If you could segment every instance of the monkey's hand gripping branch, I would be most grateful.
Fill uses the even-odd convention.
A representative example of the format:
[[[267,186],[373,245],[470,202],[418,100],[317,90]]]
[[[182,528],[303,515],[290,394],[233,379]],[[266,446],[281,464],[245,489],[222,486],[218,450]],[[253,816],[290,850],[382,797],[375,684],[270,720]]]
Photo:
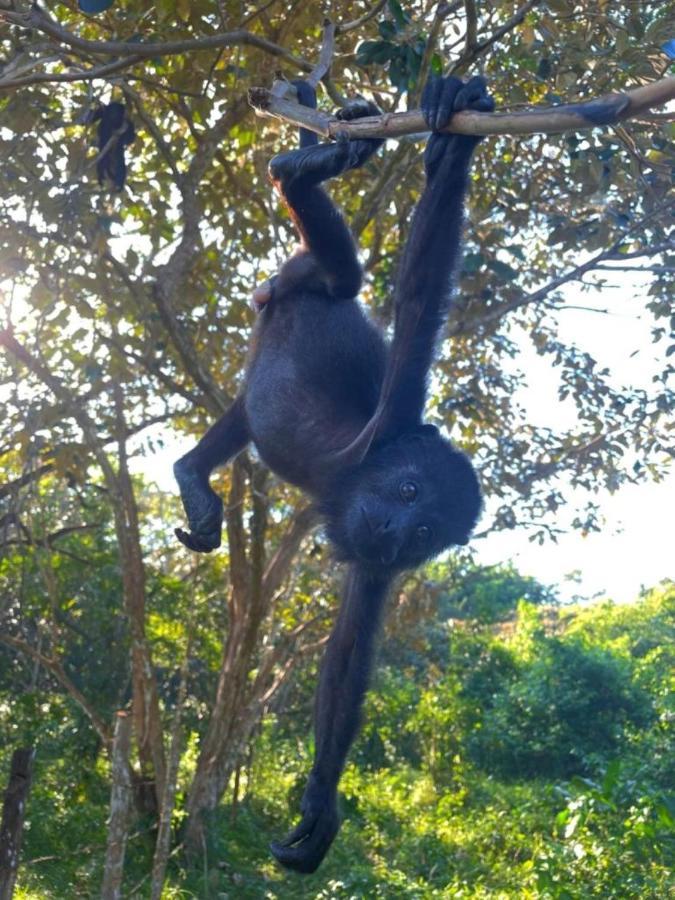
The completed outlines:
[[[675,75],[628,91],[610,94],[585,102],[535,108],[526,111],[490,113],[465,111],[454,116],[450,125],[443,129],[449,132],[470,135],[557,133],[582,130],[609,124],[636,117],[675,98]],[[377,138],[397,138],[407,134],[419,134],[428,131],[423,112],[419,110],[373,116],[346,123],[319,110],[312,110],[290,101],[265,88],[252,88],[249,92],[249,102],[258,115],[275,117],[303,127],[326,138],[335,138],[339,135],[345,135],[351,139]]]

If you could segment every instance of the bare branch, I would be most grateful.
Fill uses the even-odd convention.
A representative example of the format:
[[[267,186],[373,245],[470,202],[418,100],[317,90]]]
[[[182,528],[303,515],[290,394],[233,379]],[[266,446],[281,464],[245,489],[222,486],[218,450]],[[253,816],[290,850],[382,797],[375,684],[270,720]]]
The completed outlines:
[[[144,57],[137,55],[135,56],[128,56],[123,59],[79,71],[59,73],[37,73],[27,76],[0,80],[0,90],[7,90],[32,84],[50,82],[66,82],[85,81],[107,77],[113,74],[131,67],[141,61]]]
[[[299,548],[301,541],[307,533],[316,523],[318,515],[314,507],[309,506],[300,510],[295,516],[290,527],[282,539],[275,553],[269,563],[264,574],[261,594],[266,597],[270,597],[278,590],[292,560]]]
[[[304,71],[310,72],[313,67],[308,61],[291,53],[281,46],[243,29],[220,33],[203,38],[164,42],[109,41],[93,41],[78,37],[61,26],[42,9],[34,5],[28,13],[24,13],[7,10],[0,11],[0,19],[19,27],[40,31],[76,50],[97,56],[134,57],[138,59],[180,54],[192,51],[216,49],[232,46],[248,45],[262,50],[271,55],[284,59]]]
[[[469,328],[502,318],[505,314],[542,301],[553,291],[572,281],[581,280],[584,275],[599,268],[611,268],[600,266],[601,263],[615,260],[619,262],[634,256],[654,255],[671,249],[675,251],[675,243],[658,245],[652,248],[627,254],[620,253],[619,248],[627,236],[625,232],[609,247],[600,251],[584,263],[573,268],[553,279],[541,288],[531,293],[522,295],[515,299],[490,310],[484,315],[470,322],[456,321],[452,322],[448,331],[448,336],[454,336]],[[632,225],[631,232],[643,225],[657,213],[663,211],[663,206]]]
[[[586,102],[539,108],[517,112],[485,113],[466,111],[455,114],[445,132],[472,135],[507,135],[545,133],[549,134],[583,130],[614,123],[634,117],[653,107],[662,105],[675,98],[675,75],[625,92],[611,94]],[[345,133],[349,139],[378,138],[395,138],[410,134],[429,133],[422,114],[419,110],[361,118],[350,122],[344,122],[324,112],[299,105],[277,97],[265,88],[252,88],[249,92],[249,101],[258,115],[276,117],[331,139]]]
[[[335,46],[335,37],[336,27],[328,18],[324,22],[323,39],[318,61],[306,80],[315,88],[320,81],[327,75],[330,70],[333,58]]]
[[[376,16],[381,11],[387,0],[378,0],[370,10],[358,19],[338,25],[336,28],[336,34],[343,34],[360,28],[368,21]]]
[[[464,0],[466,24],[465,41],[465,56],[469,57],[475,52],[477,45],[477,34],[478,20],[477,9],[475,0]]]

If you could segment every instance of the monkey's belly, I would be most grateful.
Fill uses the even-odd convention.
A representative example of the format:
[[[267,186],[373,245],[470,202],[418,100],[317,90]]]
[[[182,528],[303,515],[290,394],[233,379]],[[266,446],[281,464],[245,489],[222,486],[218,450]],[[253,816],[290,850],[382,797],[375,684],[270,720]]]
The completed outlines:
[[[375,410],[382,382],[386,353],[383,338],[355,302],[300,297],[274,312],[258,331],[255,350],[247,372],[245,398],[247,418],[252,439],[265,463],[282,478],[310,492],[314,492],[322,461],[329,455],[347,446],[358,434]]]
[[[325,396],[307,389],[303,379],[286,367],[270,366],[263,377],[251,377],[246,394],[245,408],[252,440],[263,461],[281,478],[309,492],[314,492],[322,460],[332,453],[348,445],[357,435],[367,421],[367,416],[355,416],[351,410],[340,409]]]

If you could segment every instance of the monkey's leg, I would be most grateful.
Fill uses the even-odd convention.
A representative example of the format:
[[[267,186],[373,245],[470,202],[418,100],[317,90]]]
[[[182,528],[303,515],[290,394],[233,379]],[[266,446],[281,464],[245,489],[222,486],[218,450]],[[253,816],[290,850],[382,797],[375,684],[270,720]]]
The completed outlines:
[[[182,501],[188,519],[189,533],[177,527],[174,533],[185,546],[198,552],[209,552],[220,546],[223,515],[223,504],[221,498],[210,488],[209,477],[213,469],[228,462],[244,448],[250,439],[243,406],[243,400],[239,397],[229,409],[208,431],[195,447],[174,464],[174,474],[179,486]]]

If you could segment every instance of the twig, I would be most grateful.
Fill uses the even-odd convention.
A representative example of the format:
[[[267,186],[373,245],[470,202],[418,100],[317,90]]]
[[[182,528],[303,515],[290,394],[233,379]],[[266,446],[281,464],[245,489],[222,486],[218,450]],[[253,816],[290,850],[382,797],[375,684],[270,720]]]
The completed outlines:
[[[0,80],[0,90],[5,90],[37,83],[52,82],[65,82],[84,81],[107,77],[115,73],[133,66],[144,58],[139,55],[133,56],[129,55],[122,59],[80,71],[56,73],[38,73],[28,76],[6,80]]]
[[[318,84],[328,73],[331,66],[334,53],[336,27],[329,19],[325,19],[323,27],[323,39],[318,61],[306,80],[315,88]]]
[[[675,75],[625,92],[609,94],[594,100],[580,103],[537,108],[520,112],[484,113],[467,111],[454,114],[451,124],[442,130],[447,132],[471,135],[507,135],[545,133],[550,134],[587,129],[631,118],[653,107],[664,104],[675,97]],[[349,122],[344,122],[324,112],[299,105],[275,96],[265,88],[250,88],[249,101],[258,115],[276,117],[329,138],[345,135],[351,139],[376,138],[395,138],[410,134],[427,133],[428,129],[420,110],[366,117]]]
[[[343,34],[361,28],[364,24],[375,16],[381,11],[387,0],[379,0],[369,11],[359,18],[350,22],[344,23],[336,26],[336,34]]]
[[[478,18],[476,4],[475,0],[464,0],[466,24],[465,37],[465,57],[469,57],[475,52],[477,45],[477,36]]]
[[[472,48],[469,48],[468,31],[465,52],[451,68],[451,74],[459,74],[465,71],[468,66],[489,47],[520,24],[526,16],[541,0],[527,0],[514,14],[511,18],[485,39],[475,42]]]

